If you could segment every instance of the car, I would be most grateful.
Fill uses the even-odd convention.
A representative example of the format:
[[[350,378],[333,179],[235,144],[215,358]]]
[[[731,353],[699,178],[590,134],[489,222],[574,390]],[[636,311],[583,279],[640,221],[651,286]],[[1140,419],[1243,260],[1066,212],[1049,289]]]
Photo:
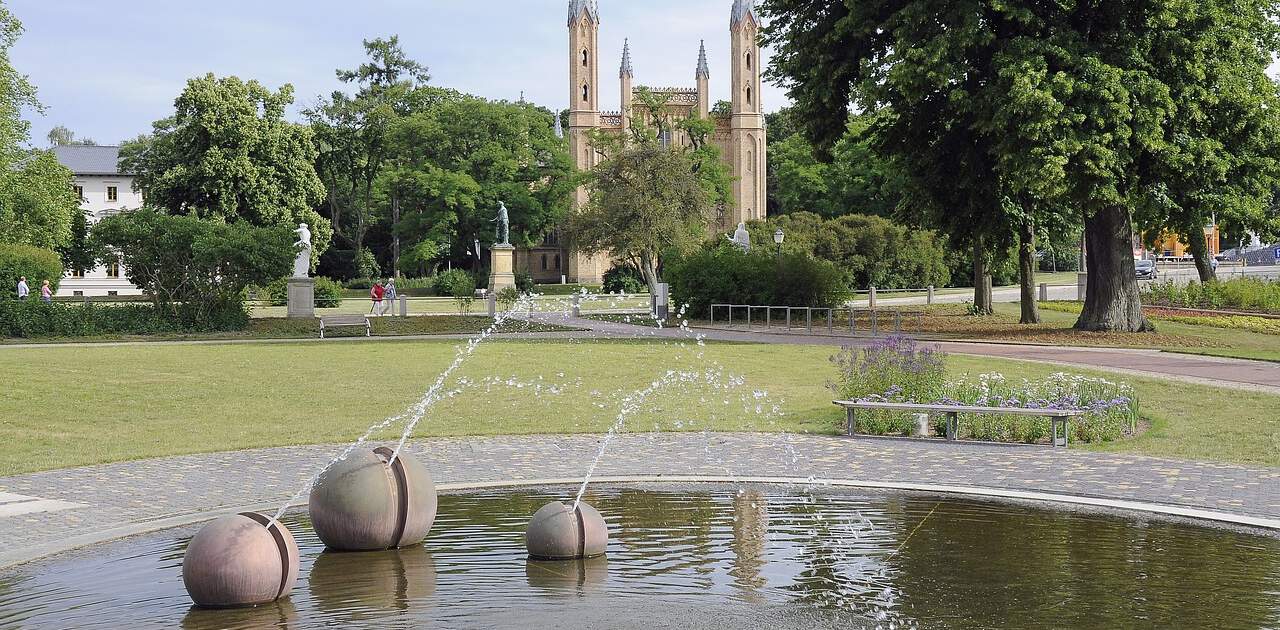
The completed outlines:
[[[1144,280],[1157,280],[1159,273],[1154,260],[1137,260],[1135,263],[1137,279]]]

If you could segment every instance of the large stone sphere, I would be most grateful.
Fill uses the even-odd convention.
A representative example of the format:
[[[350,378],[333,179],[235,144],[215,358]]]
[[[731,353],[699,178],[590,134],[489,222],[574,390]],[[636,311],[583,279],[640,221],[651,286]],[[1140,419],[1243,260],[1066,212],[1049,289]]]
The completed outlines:
[[[419,544],[431,530],[437,512],[437,497],[431,474],[420,462],[403,452],[388,466],[394,450],[385,447],[370,451],[356,452],[324,471],[310,493],[309,512],[315,532],[328,548],[338,551],[378,551]]]
[[[603,517],[590,505],[580,501],[576,511],[560,502],[553,502],[539,509],[532,518],[526,530],[526,543],[529,556],[536,560],[563,560],[594,557],[604,554],[608,540],[608,531]]]
[[[211,608],[228,608],[254,606],[274,601],[285,596],[292,590],[299,572],[299,551],[291,533],[279,522],[260,514],[246,513],[219,518],[201,529],[189,543],[183,561],[183,580],[188,593],[197,606]]]

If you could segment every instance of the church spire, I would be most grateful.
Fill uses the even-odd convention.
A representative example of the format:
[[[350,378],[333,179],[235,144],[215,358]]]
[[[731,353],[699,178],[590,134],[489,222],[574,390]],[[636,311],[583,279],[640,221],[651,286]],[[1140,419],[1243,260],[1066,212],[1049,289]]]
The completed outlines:
[[[755,4],[754,0],[735,0],[732,10],[731,19],[731,28],[737,27],[742,20],[749,16],[754,20],[757,25],[761,24],[755,12]]]
[[[600,20],[596,0],[570,0],[568,7],[568,18],[567,23],[571,25],[586,11],[590,19],[598,24]]]
[[[629,45],[629,39],[624,39],[624,47],[620,69],[620,78],[634,78],[634,74],[632,66],[631,55]]]
[[[710,79],[710,74],[705,46],[705,39],[700,44],[699,56],[695,78],[698,79]]]

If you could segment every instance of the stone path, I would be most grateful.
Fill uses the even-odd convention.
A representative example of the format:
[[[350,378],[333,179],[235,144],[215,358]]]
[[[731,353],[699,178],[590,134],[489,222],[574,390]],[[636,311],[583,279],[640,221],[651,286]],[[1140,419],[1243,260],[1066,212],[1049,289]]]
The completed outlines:
[[[924,483],[1077,495],[1205,509],[1266,518],[1280,518],[1280,470],[1048,448],[803,435],[687,434],[622,434],[611,444],[597,476],[809,477],[874,482]],[[71,509],[0,516],[0,567],[80,544],[170,525],[172,520],[249,507],[266,511],[283,504],[340,449],[336,446],[310,446],[164,458],[0,478],[0,491],[82,505]],[[467,483],[521,480],[581,478],[601,443],[600,435],[441,439],[412,443],[409,450],[429,464],[437,483]]]

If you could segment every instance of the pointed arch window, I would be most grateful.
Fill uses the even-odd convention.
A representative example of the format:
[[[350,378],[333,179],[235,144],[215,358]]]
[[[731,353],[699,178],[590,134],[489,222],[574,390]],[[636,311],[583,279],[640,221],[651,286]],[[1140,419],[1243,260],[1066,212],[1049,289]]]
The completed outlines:
[[[746,55],[746,66],[748,70],[752,70],[752,53],[748,52]]]
[[[581,53],[581,62],[583,67],[588,67],[589,63],[589,52],[587,49],[583,49]]]
[[[589,101],[590,90],[588,85],[584,84],[582,87],[582,99],[584,103]]]
[[[752,89],[749,85],[746,89],[746,103],[751,106],[752,103]]]

